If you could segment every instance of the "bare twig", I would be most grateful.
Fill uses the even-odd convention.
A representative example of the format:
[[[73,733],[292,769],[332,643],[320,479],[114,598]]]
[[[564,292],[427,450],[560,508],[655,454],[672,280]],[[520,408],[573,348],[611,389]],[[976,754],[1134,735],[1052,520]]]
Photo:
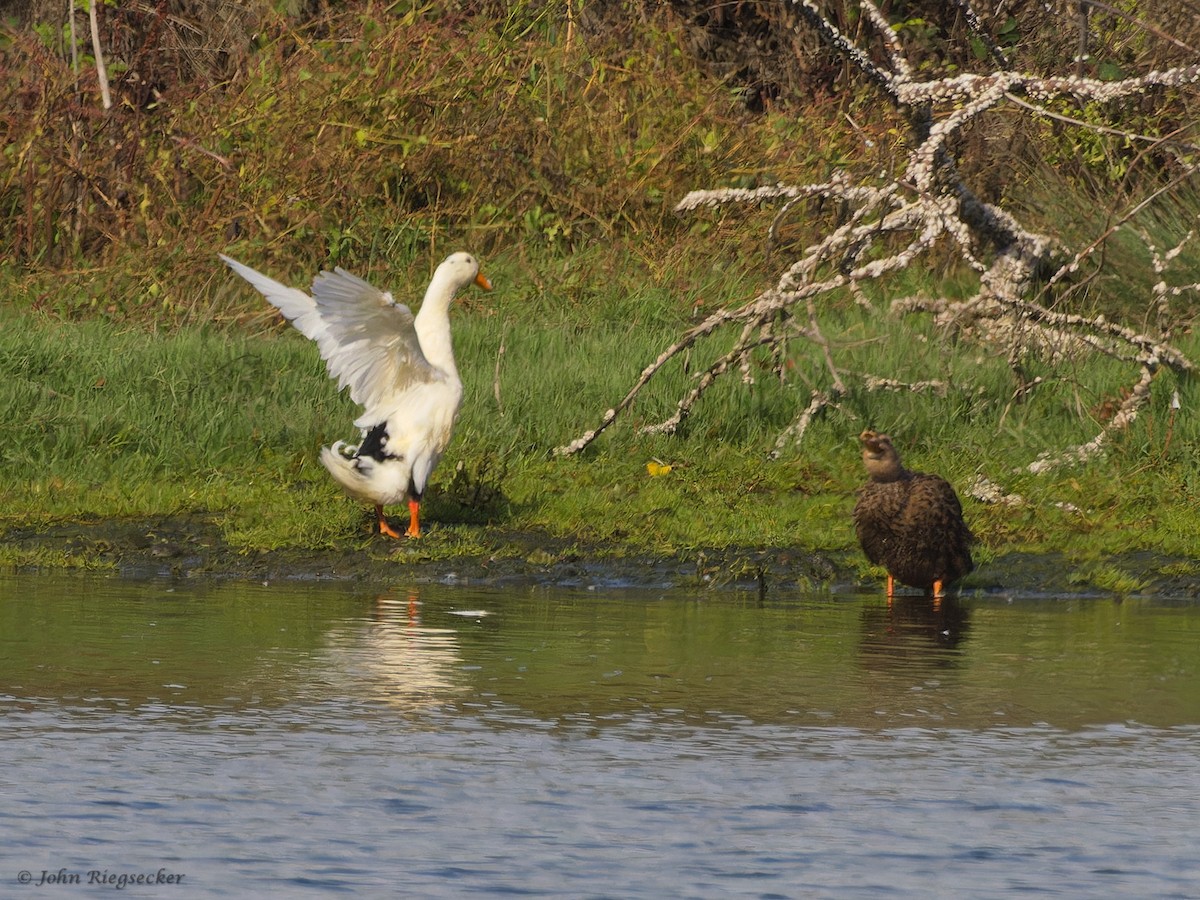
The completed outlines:
[[[1085,462],[1102,451],[1115,432],[1125,429],[1137,416],[1139,411],[1149,402],[1151,386],[1157,367],[1148,363],[1142,367],[1138,381],[1118,408],[1117,412],[1094,439],[1084,444],[1069,448],[1058,453],[1045,452],[1026,467],[1032,474],[1043,474],[1063,466]]]
[[[493,389],[493,393],[497,408],[498,414],[503,417],[504,413],[503,405],[501,397],[501,381],[500,377],[502,361],[506,350],[506,328],[501,335],[499,346],[497,352],[494,370]]]
[[[106,110],[111,108],[112,103],[107,73],[100,41],[97,7],[100,0],[88,0],[88,8],[90,28],[98,80],[101,92],[102,104]]]
[[[798,443],[802,438],[814,419],[827,407],[835,406],[843,393],[834,387],[826,391],[817,390],[812,391],[809,404],[789,426],[780,434],[770,455],[772,459],[778,458],[784,451],[788,445]]]

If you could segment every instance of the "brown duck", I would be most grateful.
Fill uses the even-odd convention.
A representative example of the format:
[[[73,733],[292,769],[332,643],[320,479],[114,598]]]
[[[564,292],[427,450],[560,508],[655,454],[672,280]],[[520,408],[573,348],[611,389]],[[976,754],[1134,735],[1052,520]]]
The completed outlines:
[[[932,592],[936,598],[942,596],[946,586],[970,573],[974,567],[969,545],[976,540],[963,520],[961,504],[952,486],[941,476],[912,472],[905,469],[888,435],[865,430],[858,436],[869,481],[859,490],[854,512],[856,534],[870,562],[887,568],[887,594],[890,599],[894,592],[894,581]]]

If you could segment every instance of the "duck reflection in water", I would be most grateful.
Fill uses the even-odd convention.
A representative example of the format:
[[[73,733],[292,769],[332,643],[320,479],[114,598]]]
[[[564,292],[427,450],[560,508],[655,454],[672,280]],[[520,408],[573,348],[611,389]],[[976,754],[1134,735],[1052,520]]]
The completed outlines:
[[[885,606],[867,605],[862,609],[860,649],[865,665],[870,669],[939,670],[956,668],[964,657],[961,647],[969,629],[969,612],[956,598],[948,597],[936,601],[928,597],[912,596],[897,596]]]
[[[436,708],[448,702],[463,690],[462,668],[463,661],[455,629],[432,627],[422,623],[420,598],[417,592],[409,591],[404,596],[386,594],[375,597],[369,617],[349,621],[328,633],[327,659],[329,680],[362,699],[381,700],[392,706],[413,711]]]

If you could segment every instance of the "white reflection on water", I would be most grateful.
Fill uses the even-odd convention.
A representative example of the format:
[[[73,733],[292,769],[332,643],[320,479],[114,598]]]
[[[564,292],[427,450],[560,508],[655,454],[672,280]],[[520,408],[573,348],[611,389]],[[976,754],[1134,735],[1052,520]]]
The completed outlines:
[[[384,702],[395,708],[414,711],[439,707],[464,690],[463,661],[456,632],[452,629],[433,627],[421,623],[422,606],[417,592],[410,592],[403,597],[383,594],[376,599],[372,615],[367,619],[346,620],[327,633],[327,647],[315,655],[315,669],[321,673],[321,680],[336,693],[343,693],[357,702],[366,701]]]

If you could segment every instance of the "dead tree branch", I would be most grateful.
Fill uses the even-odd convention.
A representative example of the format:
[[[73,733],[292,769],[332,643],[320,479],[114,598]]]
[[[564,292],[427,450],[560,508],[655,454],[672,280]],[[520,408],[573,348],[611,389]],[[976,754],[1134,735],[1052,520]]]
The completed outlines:
[[[912,128],[902,172],[883,184],[854,183],[841,171],[822,184],[692,190],[676,204],[677,213],[738,205],[782,204],[767,237],[774,245],[782,219],[805,200],[830,200],[846,211],[842,222],[792,260],[770,288],[740,307],[720,310],[688,331],[646,368],[623,399],[601,417],[600,424],[555,452],[578,453],[618,419],[665,364],[719,329],[736,324],[742,329],[734,345],[699,374],[670,417],[642,430],[673,434],[708,389],[730,369],[747,371],[751,356],[765,346],[779,353],[784,341],[798,334],[813,346],[828,373],[826,385],[812,388],[808,404],[780,436],[774,453],[801,439],[816,417],[847,393],[833,345],[825,338],[819,315],[819,299],[846,290],[863,299],[862,285],[912,267],[937,246],[949,246],[979,277],[977,292],[961,302],[910,298],[891,305],[895,313],[933,313],[938,324],[1004,352],[1013,362],[1033,351],[1056,357],[1098,351],[1137,366],[1138,377],[1118,411],[1091,443],[1044,457],[1029,467],[1038,472],[1094,455],[1147,404],[1155,374],[1164,367],[1179,372],[1195,372],[1195,365],[1170,342],[1165,317],[1170,298],[1198,286],[1166,287],[1161,272],[1180,250],[1154,256],[1160,282],[1152,297],[1160,312],[1159,334],[1149,335],[1103,318],[1054,311],[1039,301],[1039,292],[1073,274],[1095,246],[1065,254],[1053,237],[1035,232],[1002,207],[981,200],[959,174],[956,156],[964,129],[1002,107],[1018,115],[1053,116],[1059,123],[1082,121],[1063,114],[1064,108],[1111,102],[1141,94],[1156,86],[1177,88],[1200,82],[1200,65],[1176,67],[1116,81],[1014,72],[995,42],[983,41],[997,70],[923,80],[908,59],[896,32],[872,0],[861,2],[863,34],[855,39],[841,32],[812,0],[791,0],[801,17],[905,114]],[[984,27],[967,0],[957,0],[970,29],[981,34]],[[895,390],[898,380],[859,378],[867,390]],[[791,314],[803,303],[807,325],[798,329]],[[1119,128],[1102,128],[1126,136]]]

